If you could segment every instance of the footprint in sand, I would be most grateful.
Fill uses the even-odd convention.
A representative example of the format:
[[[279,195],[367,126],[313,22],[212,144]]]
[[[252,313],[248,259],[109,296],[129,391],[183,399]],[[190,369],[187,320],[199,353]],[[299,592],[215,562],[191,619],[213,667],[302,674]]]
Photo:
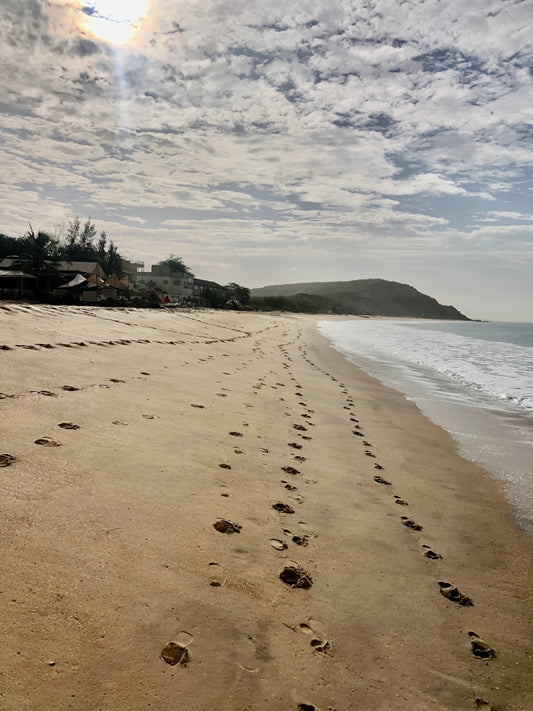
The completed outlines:
[[[254,638],[250,635],[247,634],[242,640],[240,645],[236,654],[236,665],[243,671],[250,673],[255,673],[259,671],[258,660],[258,650]]]
[[[279,512],[279,513],[290,514],[294,514],[295,512],[293,508],[289,505],[282,502],[278,502],[278,503],[272,505],[272,508]]]
[[[110,378],[110,382],[117,383],[125,383],[125,381],[121,379],[115,378]]]
[[[302,449],[302,445],[298,443],[294,442],[290,443],[288,443],[288,446],[294,449]]]
[[[149,420],[153,420],[157,418],[153,415],[146,414],[142,414],[142,417]]]
[[[284,488],[285,488],[290,491],[296,491],[297,489],[297,487],[289,484],[289,483],[284,482],[284,480],[283,479],[281,483],[284,483]]]
[[[111,423],[115,425],[120,425],[127,426],[128,424],[128,423],[121,421],[116,420]]]
[[[57,394],[50,391],[45,390],[33,391],[32,389],[31,393],[39,394],[50,397],[58,397],[58,395]]]
[[[229,435],[236,437],[242,437],[243,435],[242,433],[234,431],[230,431],[232,432],[229,432]]]
[[[204,405],[200,404],[198,404],[192,403],[191,406],[192,407],[200,409],[204,409],[205,407]]]
[[[230,520],[220,519],[213,524],[213,526],[218,532],[226,534],[240,533],[242,526],[231,522]]]
[[[273,538],[269,540],[272,547],[279,551],[286,550],[288,547],[288,545],[280,539]]]
[[[35,444],[43,446],[52,447],[58,447],[62,445],[58,442],[54,440],[49,437],[42,437],[44,438],[39,438],[35,440]]]
[[[226,463],[220,463],[219,466],[221,468],[231,470],[231,465]]]
[[[365,450],[365,455],[372,458],[375,458],[375,456],[371,451],[367,450]]]
[[[291,540],[297,545],[302,546],[307,546],[309,541],[309,536],[305,535],[302,536],[298,535],[293,535]]]
[[[193,635],[187,632],[183,631],[178,633],[175,641],[171,641],[166,644],[161,653],[162,659],[168,664],[173,666],[179,663],[181,665],[186,666],[189,661],[189,656],[188,647],[193,640]]]
[[[391,485],[391,482],[390,482],[386,480],[382,477],[379,475],[377,475],[373,477],[373,478],[375,482],[385,485]]]
[[[310,643],[313,648],[315,653],[327,654],[331,648],[331,643],[322,635],[317,632],[314,626],[311,625],[312,620],[309,620],[309,623],[300,623],[299,628],[303,633],[312,637]]]
[[[14,463],[17,459],[12,455],[5,453],[4,454],[0,454],[0,467],[7,467]]]
[[[425,557],[426,557],[433,560],[442,559],[442,556],[431,549],[429,549],[424,553]]]
[[[383,470],[384,468],[383,466],[377,463],[374,463],[374,468],[378,470]]]
[[[471,648],[472,653],[476,658],[481,659],[491,659],[495,657],[496,653],[494,649],[487,643],[483,640],[474,632],[471,631],[467,633],[470,636]]]
[[[208,564],[209,572],[210,586],[215,587],[219,587],[223,586],[226,582],[226,578],[224,574],[224,570],[222,566],[216,562],[212,562]]]
[[[299,470],[291,466],[284,466],[280,468],[282,469],[281,470],[292,475],[296,475],[301,474]]]
[[[76,424],[68,422],[63,422],[58,424],[59,427],[63,429],[72,430],[76,430],[80,429],[80,426]]]
[[[234,451],[235,454],[242,454],[244,453],[242,449],[237,447],[235,447],[233,451]]]
[[[69,385],[65,385],[60,389],[71,392],[78,391],[79,389],[80,388],[73,386]]]
[[[311,576],[299,566],[295,565],[296,566],[288,566],[284,568],[279,577],[283,582],[292,587],[306,589],[311,587],[313,583]]]
[[[293,428],[299,431],[307,431],[307,429],[305,426],[298,424],[293,424]]]
[[[469,597],[464,595],[459,592],[457,588],[452,584],[448,582],[443,581],[439,581],[438,584],[439,585],[441,594],[448,599],[459,604],[463,606],[473,606],[473,601]]]
[[[299,462],[303,462],[307,460],[306,459],[304,456],[297,455],[294,455],[294,459]]]
[[[406,516],[402,516],[401,519],[402,524],[409,528],[413,530],[418,531],[422,530],[423,528],[422,526],[414,522],[413,520]]]
[[[399,496],[398,495],[394,495],[395,503],[399,505],[407,506],[409,504]]]

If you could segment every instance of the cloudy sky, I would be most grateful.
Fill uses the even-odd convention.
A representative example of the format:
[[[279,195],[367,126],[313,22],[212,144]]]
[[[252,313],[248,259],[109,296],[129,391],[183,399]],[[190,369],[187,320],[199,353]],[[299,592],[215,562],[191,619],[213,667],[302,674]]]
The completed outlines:
[[[235,281],[248,285],[377,277],[406,282],[473,317],[533,321],[533,0],[175,0],[0,0],[0,233],[21,236],[30,220],[35,228],[53,230],[72,216],[91,217],[125,255],[152,264],[172,252],[182,256],[197,276],[224,283]]]

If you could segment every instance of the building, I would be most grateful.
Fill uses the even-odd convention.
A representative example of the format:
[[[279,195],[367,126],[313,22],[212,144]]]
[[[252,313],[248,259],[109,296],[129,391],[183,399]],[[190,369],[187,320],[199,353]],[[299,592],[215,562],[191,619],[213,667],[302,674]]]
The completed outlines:
[[[37,284],[37,279],[36,277],[21,270],[8,270],[0,269],[0,298],[12,299],[23,298],[31,298],[35,292]]]
[[[138,273],[144,271],[144,262],[136,261],[132,261],[127,259],[121,258],[121,265],[122,279],[127,278],[130,283],[136,283]]]
[[[212,281],[194,278],[193,283],[193,287],[195,300],[199,303],[214,307],[219,306],[226,300],[226,288],[217,283]]]
[[[194,294],[194,275],[188,272],[171,271],[170,267],[164,265],[154,265],[150,271],[138,271],[135,276],[135,287],[145,291],[150,289],[154,289],[163,297],[168,295],[171,302],[176,303],[191,299]]]

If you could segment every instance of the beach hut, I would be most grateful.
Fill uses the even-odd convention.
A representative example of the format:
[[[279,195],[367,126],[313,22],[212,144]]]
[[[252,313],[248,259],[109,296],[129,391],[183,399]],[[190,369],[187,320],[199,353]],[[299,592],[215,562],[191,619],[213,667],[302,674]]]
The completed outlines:
[[[20,270],[0,270],[0,295],[5,298],[16,298],[33,295],[37,285],[37,277]]]

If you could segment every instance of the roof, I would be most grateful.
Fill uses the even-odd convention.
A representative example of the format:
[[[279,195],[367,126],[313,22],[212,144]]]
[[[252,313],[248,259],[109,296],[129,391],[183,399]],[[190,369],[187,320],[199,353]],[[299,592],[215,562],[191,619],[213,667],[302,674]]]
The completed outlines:
[[[99,263],[95,261],[70,261],[65,260],[58,262],[57,267],[58,271],[73,271],[93,274],[95,272],[102,275],[104,273]]]
[[[78,273],[72,280],[67,283],[62,285],[63,286],[58,287],[59,289],[63,289],[75,287],[80,285],[86,282],[86,278],[82,275]]]
[[[212,281],[201,279],[194,278],[194,284],[200,286],[212,288],[217,289],[224,289],[224,287],[217,283]]]
[[[32,279],[37,279],[35,276],[22,271],[16,270],[0,270],[0,277],[20,277]]]
[[[96,273],[100,276],[106,276],[105,273],[99,263],[95,261],[71,261],[63,260],[54,265],[58,271],[76,272],[88,274]],[[15,258],[5,258],[0,263],[0,268],[10,269],[13,264],[20,261],[25,261],[20,257]]]

